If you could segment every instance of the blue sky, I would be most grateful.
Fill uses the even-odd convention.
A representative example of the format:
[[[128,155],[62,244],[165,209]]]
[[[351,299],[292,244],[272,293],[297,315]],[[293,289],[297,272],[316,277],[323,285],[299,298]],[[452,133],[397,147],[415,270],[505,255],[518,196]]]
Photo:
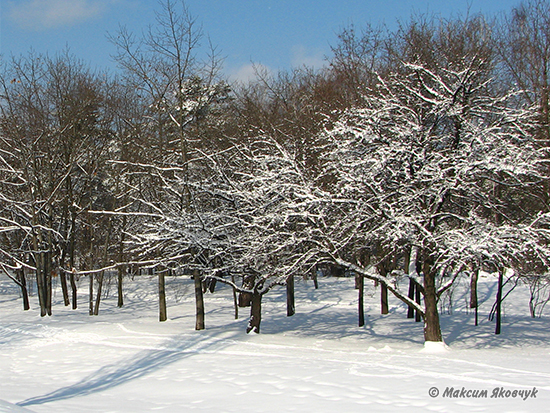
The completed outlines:
[[[330,54],[330,45],[336,45],[337,34],[342,28],[352,23],[358,27],[368,22],[376,24],[382,22],[393,28],[398,20],[407,21],[413,13],[432,13],[446,17],[454,13],[477,12],[481,11],[489,15],[509,11],[521,0],[361,0],[187,0],[186,3],[191,13],[203,27],[204,31],[225,57],[225,73],[235,78],[245,78],[250,71],[251,63],[261,64],[274,71],[304,64],[317,67],[322,65],[324,57]],[[28,53],[33,48],[36,52],[54,54],[68,46],[72,53],[87,62],[93,67],[114,69],[115,65],[109,58],[116,51],[106,38],[106,32],[116,33],[120,24],[125,25],[130,31],[139,34],[141,30],[154,22],[154,12],[159,9],[157,0],[0,0],[0,53],[6,58]]]

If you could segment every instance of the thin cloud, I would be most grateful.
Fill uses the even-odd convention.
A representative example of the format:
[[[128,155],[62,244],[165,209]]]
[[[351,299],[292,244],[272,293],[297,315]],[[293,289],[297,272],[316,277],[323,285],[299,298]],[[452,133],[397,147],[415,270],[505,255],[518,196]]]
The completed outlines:
[[[36,30],[42,30],[67,26],[71,26],[76,24],[99,16],[104,12],[109,2],[108,0],[27,0],[25,1],[11,2],[8,7],[8,16],[12,22],[25,29]]]
[[[291,62],[293,67],[302,67],[304,66],[315,69],[319,69],[326,65],[326,61],[323,55],[322,51],[311,53],[302,45],[297,45],[292,48],[292,58]]]
[[[268,76],[272,74],[272,70],[266,66],[261,64],[253,63],[249,63],[231,71],[230,70],[229,79],[230,81],[235,82],[246,84],[257,81],[259,76],[259,75]]]

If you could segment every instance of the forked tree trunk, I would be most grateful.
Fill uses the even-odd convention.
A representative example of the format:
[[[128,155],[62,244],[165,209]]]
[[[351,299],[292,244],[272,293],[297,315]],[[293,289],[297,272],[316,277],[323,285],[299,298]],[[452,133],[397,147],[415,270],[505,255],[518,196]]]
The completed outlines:
[[[294,277],[292,274],[291,276],[287,278],[286,286],[287,302],[287,316],[293,316],[295,313],[295,304],[294,283]]]
[[[358,295],[359,293],[358,302],[358,323],[359,327],[361,327],[365,325],[364,309],[364,277],[361,275],[358,280],[357,280],[359,284],[358,287]]]
[[[51,274],[49,274],[50,267],[47,264],[47,253],[38,253],[36,260],[36,278],[39,301],[40,309],[40,314],[42,318],[47,315],[51,315]]]
[[[475,269],[472,274],[471,278],[470,289],[470,308],[473,308],[475,313],[475,326],[479,325],[478,324],[478,302],[477,285],[479,273],[479,269]]]
[[[16,271],[17,278],[20,284],[22,300],[23,304],[23,308],[25,311],[30,309],[30,305],[29,300],[27,287],[25,274],[23,268],[21,268]]]
[[[251,307],[251,314],[249,322],[247,329],[247,333],[253,332],[257,334],[261,333],[260,332],[261,316],[261,305],[262,295],[257,293],[252,294]]]
[[[201,278],[199,271],[195,269],[194,274],[194,284],[195,288],[196,308],[196,323],[195,330],[201,330],[205,329],[205,320],[204,303]]]
[[[60,268],[59,276],[62,289],[62,293],[65,307],[70,305],[70,304],[67,281],[66,275],[64,270]]]
[[[436,342],[443,342],[441,331],[437,303],[437,298],[435,280],[435,272],[432,267],[430,257],[425,257],[423,261],[424,287],[424,300],[425,306],[424,333],[425,341]]]
[[[165,271],[158,271],[158,285],[159,307],[159,322],[163,322],[167,320],[166,294],[165,291]]]
[[[101,300],[103,283],[104,279],[104,273],[103,271],[99,274],[98,281],[98,286],[96,298],[95,303],[94,314],[96,317],[99,313],[99,308]]]

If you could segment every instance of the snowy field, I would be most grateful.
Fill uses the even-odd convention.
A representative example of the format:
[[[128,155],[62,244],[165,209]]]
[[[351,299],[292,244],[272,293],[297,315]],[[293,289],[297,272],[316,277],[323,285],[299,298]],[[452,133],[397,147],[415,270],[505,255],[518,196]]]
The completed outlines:
[[[169,321],[162,323],[157,322],[156,280],[144,276],[129,284],[124,309],[117,309],[114,291],[102,302],[99,317],[87,316],[87,283],[80,285],[80,309],[73,311],[60,305],[61,294],[57,288],[52,317],[39,318],[36,295],[31,297],[32,311],[23,312],[16,286],[4,276],[0,281],[0,412],[175,412],[194,411],[217,412],[426,412],[546,412],[550,403],[550,317],[529,318],[527,287],[518,287],[505,301],[502,335],[494,336],[494,323],[486,319],[495,297],[495,278],[487,277],[480,280],[480,326],[473,327],[473,315],[466,309],[467,297],[461,285],[453,293],[452,306],[447,300],[441,316],[444,338],[449,347],[445,352],[423,347],[422,324],[406,318],[405,307],[390,296],[390,315],[379,316],[379,292],[369,282],[365,304],[367,314],[365,327],[357,327],[357,293],[350,278],[320,279],[320,287],[316,291],[311,282],[296,282],[296,316],[287,317],[284,289],[276,290],[264,297],[261,335],[245,335],[249,309],[240,309],[240,319],[234,320],[231,290],[225,286],[205,296],[207,330],[194,332],[194,306],[192,281],[184,278],[167,280]]]

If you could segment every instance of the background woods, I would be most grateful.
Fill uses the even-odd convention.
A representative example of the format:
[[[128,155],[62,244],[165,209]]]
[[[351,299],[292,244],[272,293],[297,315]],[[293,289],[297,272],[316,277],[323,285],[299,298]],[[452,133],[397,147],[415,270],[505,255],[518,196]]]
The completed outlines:
[[[381,286],[381,313],[388,313],[388,293],[398,298],[423,320],[425,341],[443,341],[437,303],[462,279],[471,284],[471,308],[477,307],[476,284],[479,271],[494,272],[532,287],[532,315],[542,308],[540,291],[548,285],[548,208],[550,12],[548,1],[532,0],[497,18],[466,15],[445,20],[430,16],[417,16],[392,31],[382,27],[348,27],[341,32],[323,69],[300,68],[275,75],[258,67],[254,81],[231,85],[223,76],[221,58],[182,1],[165,1],[154,25],[138,36],[123,28],[109,37],[119,50],[114,58],[121,68],[116,75],[93,71],[66,51],[50,56],[32,54],[3,60],[0,81],[0,267],[21,289],[24,308],[29,309],[27,282],[36,283],[41,316],[52,315],[52,277],[59,277],[64,304],[77,308],[78,288],[88,288],[90,315],[98,315],[105,279],[115,277],[119,307],[124,305],[124,284],[139,274],[154,274],[158,283],[160,321],[167,320],[165,277],[193,277],[198,330],[205,328],[203,295],[221,281],[234,289],[236,317],[239,307],[252,307],[248,331],[260,332],[262,297],[277,286],[287,286],[288,316],[294,314],[294,277],[316,278],[322,274],[356,276],[360,295],[366,278]]]

